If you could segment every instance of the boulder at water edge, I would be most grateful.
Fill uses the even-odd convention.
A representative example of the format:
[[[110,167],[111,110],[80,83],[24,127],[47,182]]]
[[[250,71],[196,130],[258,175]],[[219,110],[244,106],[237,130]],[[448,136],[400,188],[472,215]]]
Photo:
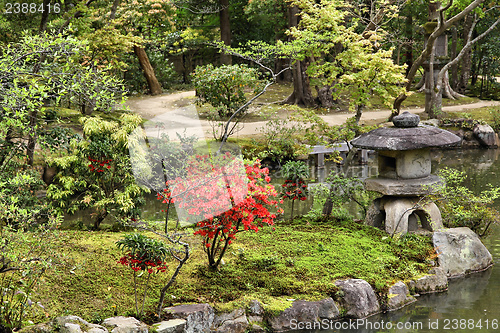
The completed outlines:
[[[210,328],[213,324],[215,315],[214,310],[209,304],[188,304],[165,308],[164,310],[165,316],[169,319],[186,319],[186,325],[184,329],[184,333],[199,333],[210,332]]]
[[[492,265],[492,256],[476,234],[470,229],[465,226],[460,228],[454,228],[436,231],[433,236],[433,242],[437,252],[439,265],[448,277],[456,277],[463,276],[470,273],[483,270]]]
[[[242,308],[234,309],[231,313],[222,313],[215,316],[212,327],[212,332],[216,332],[239,333],[245,333],[249,325],[245,312]]]
[[[117,316],[118,317],[113,317],[105,319],[102,323],[102,326],[106,327],[111,333],[148,333],[148,326],[135,318],[131,317]]]
[[[487,125],[478,124],[474,126],[473,132],[474,136],[479,142],[483,147],[492,148],[497,148],[499,145],[499,139],[497,135],[491,126],[486,124]]]
[[[335,303],[332,298],[327,298],[320,301],[308,301],[298,300],[293,302],[292,307],[286,309],[278,315],[268,320],[271,327],[274,332],[280,332],[294,329],[294,325],[299,323],[310,324],[311,326],[324,320],[334,320],[340,317],[339,311]]]
[[[92,324],[88,322],[77,316],[71,315],[69,316],[57,317],[53,323],[54,326],[59,328],[59,332],[64,333],[80,333],[84,332],[89,333],[108,333],[108,330],[102,326],[96,324]]]
[[[334,282],[340,289],[343,294],[341,305],[347,310],[346,315],[347,317],[360,318],[364,318],[376,313],[380,312],[380,306],[374,291],[369,283],[361,279],[351,279],[347,280],[341,280]]]
[[[416,280],[409,282],[409,286],[415,293],[419,293],[421,294],[438,292],[447,290],[448,286],[448,279],[444,271],[441,267],[434,267],[429,270],[428,274]]]
[[[153,325],[154,330],[155,329],[157,333],[183,333],[186,325],[186,320],[184,319],[172,319],[170,320],[164,321],[154,324]]]
[[[409,290],[406,284],[400,281],[393,285],[389,288],[388,299],[388,305],[387,303],[388,310],[395,310],[400,308],[410,303],[415,301],[415,298],[409,294]]]

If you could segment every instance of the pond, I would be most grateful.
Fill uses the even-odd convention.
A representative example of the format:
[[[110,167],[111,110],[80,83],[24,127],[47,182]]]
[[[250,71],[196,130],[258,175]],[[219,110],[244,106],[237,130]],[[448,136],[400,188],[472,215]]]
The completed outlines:
[[[335,332],[371,333],[380,332],[453,332],[457,331],[480,332],[500,332],[500,225],[496,225],[489,236],[483,240],[493,257],[496,265],[484,272],[473,274],[466,277],[450,280],[448,291],[441,293],[421,295],[416,302],[399,310],[373,316],[367,319],[354,329],[330,329],[318,331],[292,331],[305,333],[320,332],[330,333]],[[500,150],[450,150],[433,152],[433,173],[443,167],[451,167],[465,172],[468,176],[467,186],[476,192],[483,190],[487,185],[500,186]],[[388,323],[392,323],[392,329],[387,329]],[[497,209],[500,209],[500,202],[496,202]]]

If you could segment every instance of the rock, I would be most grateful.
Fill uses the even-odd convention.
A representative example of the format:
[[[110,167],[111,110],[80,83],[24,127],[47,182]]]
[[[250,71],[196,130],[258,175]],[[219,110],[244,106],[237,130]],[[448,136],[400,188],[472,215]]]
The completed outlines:
[[[52,323],[42,323],[38,324],[24,327],[18,331],[16,332],[19,333],[51,333],[55,331],[54,327],[53,327]]]
[[[233,333],[231,332],[240,333],[244,333],[249,325],[247,318],[243,309],[240,308],[235,310],[230,313],[224,313],[220,315],[216,315],[213,322],[212,331],[219,332],[224,332]]]
[[[249,325],[249,323],[245,315],[242,316],[237,318],[233,320],[229,320],[224,322],[221,326],[216,329],[216,332],[233,333],[245,333]]]
[[[51,167],[45,166],[44,165],[43,170],[42,178],[46,185],[49,185],[53,183],[53,180],[58,171],[56,167]]]
[[[148,333],[148,329],[147,325],[132,317],[116,316],[118,317],[113,317],[105,319],[102,323],[102,326],[106,327],[113,333]]]
[[[440,123],[439,119],[429,119],[427,120],[421,121],[420,124],[425,125],[433,126],[435,127],[439,127]]]
[[[493,261],[491,255],[487,249],[482,243],[477,235],[470,229],[465,227],[442,230],[434,233],[433,238],[434,246],[437,250],[439,266],[444,270],[445,274],[449,277],[456,277],[465,275],[477,271],[484,270],[492,265]]]
[[[186,319],[186,326],[183,333],[195,333],[210,332],[210,328],[214,321],[214,317],[215,317],[213,308],[207,304],[188,304],[165,308],[164,310],[165,314],[169,319],[176,318]]]
[[[435,267],[430,270],[429,274],[417,280],[410,284],[410,288],[414,289],[415,293],[422,293],[420,294],[429,293],[443,291],[448,288],[448,280],[446,275],[443,269],[439,267]]]
[[[263,333],[267,331],[259,325],[255,324],[253,324],[250,329],[250,332],[261,333]]]
[[[388,297],[388,310],[395,310],[400,308],[407,304],[415,301],[416,299],[410,295],[409,296],[409,291],[407,285],[401,281],[400,281],[395,284],[389,288]]]
[[[476,124],[473,129],[473,132],[474,136],[479,142],[483,147],[492,148],[497,148],[499,145],[499,140],[497,135],[491,126],[489,125]]]
[[[252,300],[250,303],[248,308],[250,316],[251,315],[255,315],[260,316],[264,314],[264,309],[261,303],[257,300]]]
[[[351,279],[347,280],[339,280],[334,283],[340,288],[344,295],[343,295],[341,303],[343,307],[347,309],[346,316],[360,319],[376,313],[380,312],[380,306],[376,296],[371,286],[365,281],[361,279]]]
[[[264,320],[262,316],[247,316],[247,320],[251,323],[257,322],[258,323],[264,322],[262,321]]]
[[[56,317],[53,323],[54,326],[59,327],[59,332],[64,333],[80,333],[84,332],[95,333],[107,333],[108,331],[106,328],[100,325],[90,323],[77,316],[69,315],[71,316]]]
[[[186,320],[182,319],[170,319],[172,320],[163,321],[159,323],[153,324],[152,326],[156,329],[157,333],[183,333],[186,325]]]
[[[340,313],[335,303],[331,297],[323,300],[315,302],[298,300],[293,302],[292,307],[286,309],[277,316],[272,317],[268,321],[273,331],[279,332],[293,329],[293,325],[300,323],[309,323],[313,324],[316,322],[320,322],[325,319],[330,320],[336,319],[340,317]]]

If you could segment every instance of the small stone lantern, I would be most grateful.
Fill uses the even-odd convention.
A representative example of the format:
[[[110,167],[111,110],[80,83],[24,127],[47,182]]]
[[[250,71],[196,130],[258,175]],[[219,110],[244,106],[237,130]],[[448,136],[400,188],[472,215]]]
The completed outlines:
[[[364,134],[355,139],[351,142],[353,146],[366,149],[372,149],[378,151],[378,165],[379,173],[378,177],[366,179],[364,185],[366,190],[373,191],[383,194],[382,198],[376,199],[368,211],[366,219],[368,224],[382,229],[385,221],[385,231],[391,234],[415,231],[421,228],[432,231],[443,227],[440,211],[434,202],[423,202],[422,197],[430,193],[433,186],[442,184],[441,179],[435,175],[431,175],[431,166],[430,147],[449,147],[458,145],[461,141],[459,137],[447,131],[431,126],[419,125],[420,116],[405,112],[393,118],[393,127],[379,128]]]

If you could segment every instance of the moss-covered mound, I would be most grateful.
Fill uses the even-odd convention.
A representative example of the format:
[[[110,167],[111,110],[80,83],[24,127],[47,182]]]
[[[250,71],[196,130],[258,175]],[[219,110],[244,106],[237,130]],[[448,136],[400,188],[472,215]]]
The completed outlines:
[[[189,237],[193,252],[191,257],[168,294],[166,305],[188,302],[207,302],[224,311],[246,304],[252,299],[258,299],[267,306],[267,311],[277,311],[290,305],[290,299],[314,300],[336,295],[337,289],[333,281],[345,278],[360,278],[366,280],[378,291],[382,291],[395,282],[417,276],[427,271],[434,251],[430,240],[422,236],[410,235],[393,240],[380,230],[348,221],[339,222],[327,219],[319,221],[297,219],[292,223],[277,225],[275,230],[265,228],[257,232],[240,233],[224,258],[224,263],[217,272],[207,269],[205,254],[201,249],[201,240],[193,236]],[[94,322],[113,315],[133,315],[135,308],[132,274],[130,269],[117,263],[121,254],[114,244],[124,233],[65,231],[61,238],[59,250],[66,258],[66,264],[46,274],[33,298],[40,301],[46,309],[33,318],[35,322],[42,321],[41,317],[73,314]],[[167,281],[167,273],[153,276],[145,308],[153,312],[161,288]],[[173,272],[176,262],[172,261],[169,270]]]

